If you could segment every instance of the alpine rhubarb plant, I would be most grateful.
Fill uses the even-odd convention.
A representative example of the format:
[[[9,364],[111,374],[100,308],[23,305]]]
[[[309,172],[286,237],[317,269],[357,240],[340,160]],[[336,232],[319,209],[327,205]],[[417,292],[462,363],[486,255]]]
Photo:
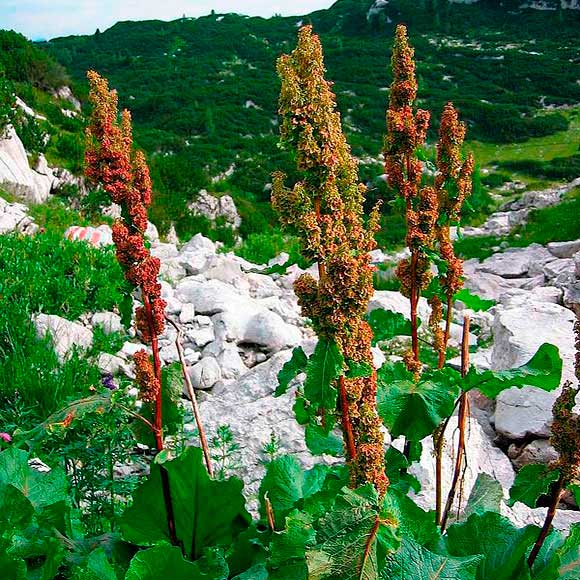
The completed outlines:
[[[309,25],[299,29],[297,49],[278,60],[278,73],[282,83],[279,112],[282,118],[281,137],[283,144],[295,150],[297,167],[302,177],[291,189],[284,187],[282,174],[275,174],[272,201],[283,225],[300,238],[303,256],[317,265],[318,279],[307,273],[300,275],[294,286],[304,316],[309,317],[320,340],[310,367],[322,365],[319,373],[306,383],[304,392],[311,417],[316,415],[321,429],[326,433],[332,428],[335,410],[338,405],[348,463],[350,467],[353,485],[372,483],[382,496],[388,485],[384,465],[384,440],[376,405],[376,378],[371,349],[372,333],[365,316],[369,300],[373,293],[373,271],[369,252],[375,248],[374,232],[377,226],[378,212],[374,211],[367,224],[363,216],[364,187],[358,180],[357,165],[344,136],[331,85],[324,77],[325,69],[320,41]],[[329,357],[335,360],[331,375],[327,371]],[[352,370],[350,375],[344,372],[347,366]]]

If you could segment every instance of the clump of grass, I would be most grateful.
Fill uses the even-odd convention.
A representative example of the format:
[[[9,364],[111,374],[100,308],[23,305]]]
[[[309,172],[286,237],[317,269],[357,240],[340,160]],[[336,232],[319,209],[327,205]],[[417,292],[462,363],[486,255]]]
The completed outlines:
[[[0,246],[0,304],[15,302],[25,306],[28,311],[59,315],[74,320],[87,311],[112,310],[122,299],[126,286],[112,249],[97,249],[84,242],[72,242],[51,231],[32,237],[13,235],[3,236]]]
[[[580,188],[575,188],[569,192],[559,204],[553,206],[531,211],[527,223],[513,232],[508,241],[511,246],[526,246],[532,243],[546,244],[553,241],[566,241],[580,238],[580,221],[578,217],[580,213]]]
[[[36,313],[56,314],[74,320],[87,311],[112,310],[122,299],[125,283],[112,251],[96,249],[83,242],[69,242],[59,234],[49,232],[31,237],[12,235],[3,236],[0,246],[0,379],[0,422],[3,430],[30,429],[60,408],[67,400],[88,395],[91,388],[99,384],[100,372],[84,353],[74,352],[64,361],[59,360],[49,339],[37,336],[31,316]]]

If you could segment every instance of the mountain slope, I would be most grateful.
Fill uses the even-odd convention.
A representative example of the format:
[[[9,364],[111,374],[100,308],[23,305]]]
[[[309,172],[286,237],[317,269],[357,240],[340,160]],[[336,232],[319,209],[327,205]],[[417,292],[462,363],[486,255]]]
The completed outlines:
[[[343,121],[356,155],[375,158],[380,153],[389,81],[389,60],[392,32],[397,21],[407,22],[416,51],[422,104],[437,116],[446,100],[453,100],[470,125],[469,138],[505,144],[566,129],[568,122],[566,114],[541,109],[549,105],[568,105],[580,102],[580,88],[576,71],[580,56],[576,41],[580,15],[577,11],[518,10],[516,2],[483,1],[475,4],[453,4],[432,0],[397,0],[372,2],[360,0],[339,0],[331,8],[302,17],[250,18],[234,14],[218,15],[164,22],[124,22],[90,36],[55,39],[42,45],[68,69],[82,93],[86,69],[93,68],[111,79],[111,84],[119,89],[121,104],[133,111],[137,141],[150,155],[157,191],[156,221],[167,222],[183,218],[185,205],[198,190],[234,164],[226,186],[266,200],[263,188],[274,168],[290,169],[286,153],[277,149],[277,98],[279,84],[274,70],[277,56],[292,49],[298,24],[312,22],[324,45],[329,78],[334,79]],[[364,166],[363,177],[370,178],[381,172],[379,166]]]

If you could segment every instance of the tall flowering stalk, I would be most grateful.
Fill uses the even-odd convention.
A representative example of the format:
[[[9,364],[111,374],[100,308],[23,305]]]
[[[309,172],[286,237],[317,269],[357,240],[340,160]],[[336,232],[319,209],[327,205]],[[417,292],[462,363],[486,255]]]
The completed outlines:
[[[272,201],[283,225],[291,230],[300,238],[303,256],[318,264],[319,281],[308,274],[301,275],[295,282],[295,289],[304,316],[309,317],[319,338],[335,342],[346,361],[373,367],[371,348],[372,331],[364,318],[373,289],[373,271],[369,253],[375,246],[374,235],[378,219],[377,211],[373,212],[369,225],[365,226],[363,212],[364,187],[358,181],[357,165],[344,136],[331,85],[324,77],[325,69],[320,41],[308,25],[299,30],[297,48],[289,55],[284,55],[278,60],[277,69],[282,82],[279,111],[282,118],[281,131],[282,142],[295,149],[298,169],[303,177],[291,190],[284,187],[282,173],[275,174]],[[384,494],[388,485],[384,462],[384,441],[376,405],[376,373],[373,368],[371,375],[352,378],[341,376],[338,380],[338,395],[345,445],[353,485],[373,483],[380,494]]]
[[[398,264],[397,275],[401,283],[401,292],[410,299],[411,336],[411,349],[405,356],[406,367],[418,377],[420,370],[417,309],[421,294],[428,286],[432,278],[427,251],[434,246],[435,238],[435,228],[438,216],[438,203],[436,189],[430,186],[421,187],[422,165],[417,155],[418,148],[425,143],[430,116],[429,112],[420,109],[413,111],[418,88],[415,76],[414,49],[409,45],[405,26],[399,25],[396,30],[392,59],[393,82],[390,88],[390,99],[386,117],[387,125],[387,135],[385,141],[385,169],[389,186],[396,190],[404,202],[407,228],[406,242],[411,255]]]
[[[87,178],[102,186],[112,201],[121,207],[122,216],[112,227],[117,259],[122,267],[127,281],[140,290],[143,305],[138,307],[135,314],[136,327],[144,343],[151,345],[153,360],[144,349],[134,354],[136,380],[140,388],[142,400],[155,406],[155,417],[152,428],[158,453],[164,449],[162,411],[162,380],[158,338],[164,330],[165,304],[161,297],[161,286],[158,281],[160,260],[152,256],[145,245],[145,233],[148,223],[147,208],[151,202],[152,187],[148,167],[142,152],[133,150],[131,120],[129,111],[124,110],[119,121],[117,92],[109,90],[107,81],[94,71],[89,71],[87,75],[90,87],[89,98],[93,106],[92,116],[87,132],[87,144],[85,161]],[[175,527],[167,471],[161,469],[170,538],[176,544]]]
[[[444,334],[436,344],[438,352],[438,365],[440,369],[444,366],[451,325],[454,295],[463,287],[463,261],[455,255],[450,233],[450,226],[459,224],[464,201],[471,193],[473,168],[474,164],[473,156],[470,152],[464,162],[462,155],[462,149],[466,133],[466,125],[459,121],[458,114],[452,103],[448,103],[444,108],[441,119],[437,150],[435,187],[438,200],[438,218],[435,230],[438,252],[445,266],[444,271],[439,276],[439,283],[446,302],[446,316]],[[437,294],[432,302],[439,302],[439,306],[433,305],[433,309],[441,313],[440,299]]]
[[[552,466],[560,470],[560,475],[552,491],[550,502],[542,529],[528,557],[527,563],[531,569],[550,531],[551,525],[564,489],[571,483],[580,477],[580,415],[573,412],[576,402],[576,398],[580,391],[580,314],[577,314],[574,328],[576,340],[575,373],[579,386],[573,387],[571,383],[564,385],[562,392],[555,402],[553,408],[553,419],[550,442],[558,453],[559,458]]]
[[[473,168],[473,157],[469,154],[464,162],[462,152],[466,131],[464,123],[460,122],[457,112],[450,102],[445,107],[441,119],[436,161],[436,176],[433,186],[422,184],[422,165],[416,152],[425,142],[430,116],[426,110],[413,111],[418,89],[415,73],[414,49],[409,45],[406,28],[400,24],[396,31],[392,57],[393,79],[387,116],[387,135],[385,143],[385,168],[389,185],[397,191],[404,202],[407,231],[406,242],[411,255],[399,263],[397,274],[401,282],[401,291],[410,299],[411,337],[411,350],[406,353],[405,360],[407,367],[418,379],[422,366],[419,355],[417,307],[421,295],[432,282],[431,258],[436,258],[439,288],[428,297],[431,308],[429,324],[433,337],[433,347],[438,356],[438,368],[442,368],[445,363],[452,318],[454,296],[463,285],[463,262],[455,255],[451,237],[451,226],[459,223],[462,205],[471,192],[471,179]],[[442,453],[445,429],[443,424],[434,434],[436,462],[436,518],[439,523],[441,515]],[[465,429],[469,406],[466,398],[463,394],[459,404],[460,430]],[[447,502],[448,507],[453,503],[456,484],[451,490]],[[464,431],[460,435],[460,446],[464,443]],[[458,456],[462,456],[464,449],[458,449]]]

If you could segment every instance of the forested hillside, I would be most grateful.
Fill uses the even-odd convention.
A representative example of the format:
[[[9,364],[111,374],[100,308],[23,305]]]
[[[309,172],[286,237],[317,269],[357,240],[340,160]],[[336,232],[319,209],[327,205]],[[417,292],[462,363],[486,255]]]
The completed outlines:
[[[124,22],[90,36],[54,39],[43,45],[70,72],[79,93],[86,92],[85,72],[92,68],[109,77],[113,86],[121,87],[121,105],[132,109],[137,143],[149,153],[157,196],[153,211],[154,220],[164,229],[173,220],[183,232],[194,233],[184,206],[202,188],[234,190],[248,233],[266,226],[262,218],[249,218],[256,208],[255,201],[266,201],[270,195],[264,187],[274,169],[291,170],[288,155],[278,148],[276,58],[291,47],[298,23],[311,22],[323,41],[329,78],[333,79],[348,138],[356,155],[363,161],[362,177],[382,189],[384,184],[373,180],[383,171],[376,161],[381,147],[388,85],[391,81],[388,63],[390,38],[397,22],[407,22],[416,51],[422,105],[438,115],[447,99],[453,101],[468,124],[468,140],[482,142],[477,151],[485,163],[493,160],[493,144],[519,143],[567,131],[574,113],[564,107],[580,102],[578,30],[580,15],[576,10],[543,11],[517,8],[519,2],[482,2],[466,5],[435,1],[394,0],[372,4],[369,0],[339,0],[331,8],[300,17],[249,18],[234,13],[171,21]],[[574,154],[574,147],[564,133],[545,154],[547,159]],[[533,144],[521,148],[516,160],[536,157],[537,147]],[[433,123],[431,141],[438,126]]]

